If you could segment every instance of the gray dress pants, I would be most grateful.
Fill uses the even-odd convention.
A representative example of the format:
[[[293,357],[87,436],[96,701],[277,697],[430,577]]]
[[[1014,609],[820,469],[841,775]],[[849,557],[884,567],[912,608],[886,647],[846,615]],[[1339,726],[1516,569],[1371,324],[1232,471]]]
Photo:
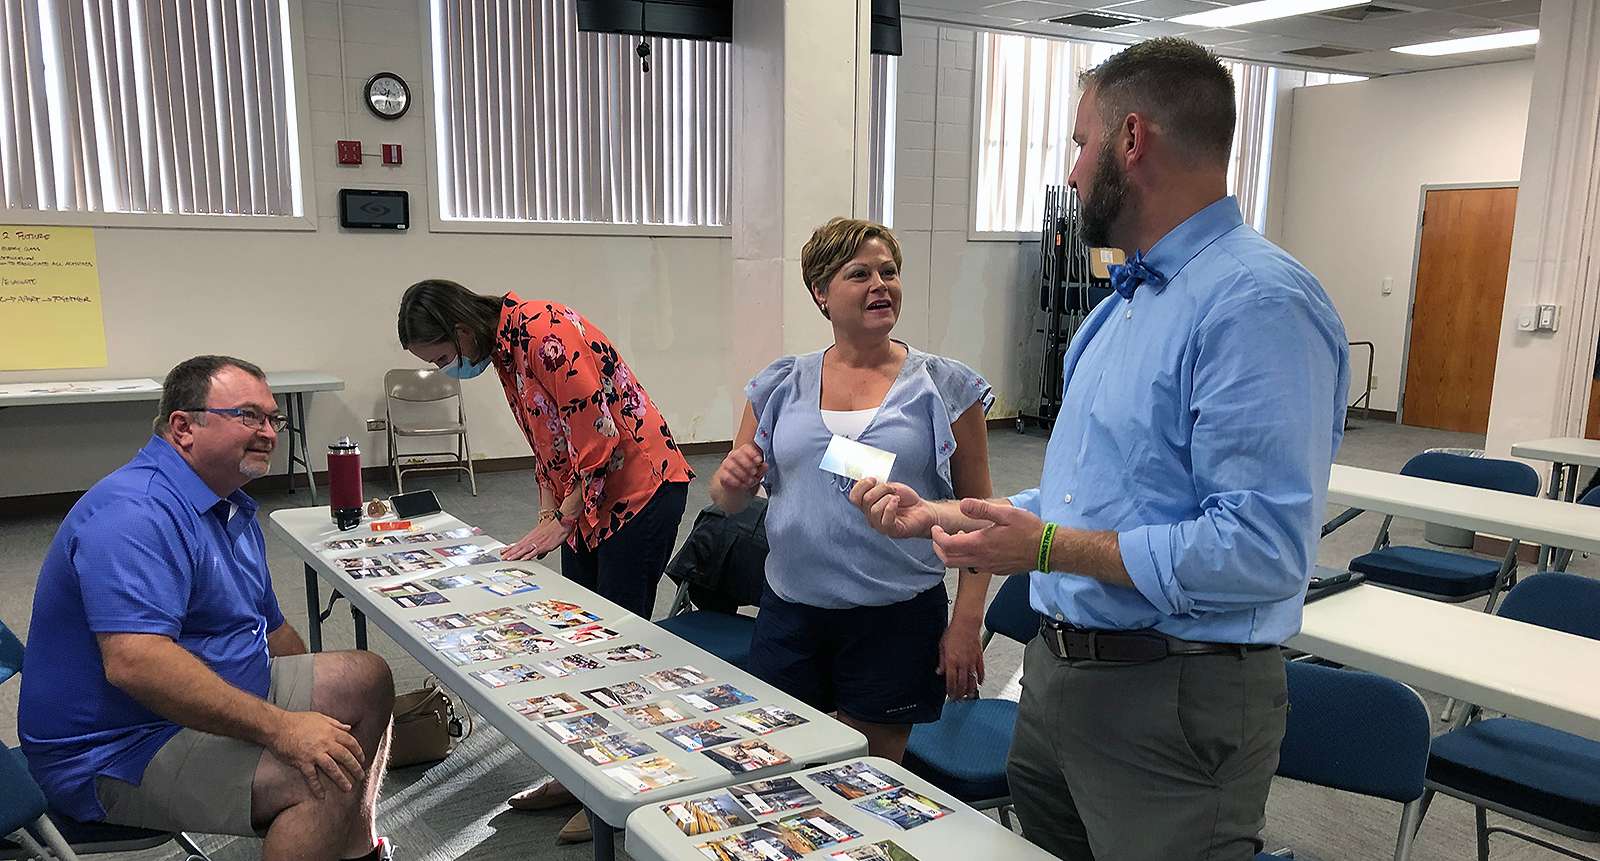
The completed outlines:
[[[1141,665],[1058,659],[1037,636],[1026,648],[1019,713],[1007,773],[1016,810],[1026,838],[1065,861],[1249,861],[1259,850],[1267,797],[1285,727],[1287,696],[1283,659],[1277,648],[1234,654],[1175,656]]]

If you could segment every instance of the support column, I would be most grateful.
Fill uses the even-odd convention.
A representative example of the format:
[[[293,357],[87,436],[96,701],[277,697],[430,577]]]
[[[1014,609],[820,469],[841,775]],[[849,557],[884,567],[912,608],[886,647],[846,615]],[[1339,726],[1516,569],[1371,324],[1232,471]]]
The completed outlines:
[[[778,356],[813,351],[831,343],[831,329],[806,294],[800,271],[800,251],[814,228],[832,217],[866,212],[870,81],[868,58],[870,0],[741,0],[735,6],[733,53],[734,156],[732,193],[733,255],[730,383],[738,393],[751,376]],[[734,399],[740,412],[745,408],[743,396]]]
[[[1486,447],[1491,456],[1506,456],[1515,442],[1554,436],[1581,436],[1600,325],[1600,261],[1592,261],[1600,249],[1600,121],[1600,10],[1589,0],[1544,0],[1524,151],[1516,219]],[[1525,332],[1517,330],[1518,313],[1537,303],[1560,306],[1557,332]]]

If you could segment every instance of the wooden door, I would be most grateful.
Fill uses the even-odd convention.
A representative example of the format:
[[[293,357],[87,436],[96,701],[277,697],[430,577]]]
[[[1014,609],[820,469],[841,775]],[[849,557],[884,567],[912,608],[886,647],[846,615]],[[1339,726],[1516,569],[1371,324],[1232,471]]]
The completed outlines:
[[[1516,187],[1434,190],[1426,192],[1413,303],[1402,416],[1405,425],[1480,433],[1486,433],[1502,317],[1517,194]]]

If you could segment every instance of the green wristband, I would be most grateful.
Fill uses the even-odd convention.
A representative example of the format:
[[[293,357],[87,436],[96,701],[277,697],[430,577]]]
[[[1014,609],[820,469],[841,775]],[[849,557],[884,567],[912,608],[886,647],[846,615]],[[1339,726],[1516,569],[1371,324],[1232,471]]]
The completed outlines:
[[[1058,525],[1052,522],[1045,523],[1038,554],[1036,570],[1047,573],[1050,569],[1049,565],[1050,555],[1053,538]]]

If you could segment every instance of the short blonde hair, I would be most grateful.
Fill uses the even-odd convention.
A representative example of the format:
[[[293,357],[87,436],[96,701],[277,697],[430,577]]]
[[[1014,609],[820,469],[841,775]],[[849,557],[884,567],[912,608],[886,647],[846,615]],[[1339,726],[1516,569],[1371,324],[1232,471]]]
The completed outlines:
[[[879,239],[886,245],[897,267],[903,266],[900,245],[890,230],[883,225],[867,220],[836,217],[816,229],[801,251],[802,276],[809,292],[813,294],[824,291],[838,271],[854,257],[864,243],[872,239]]]

